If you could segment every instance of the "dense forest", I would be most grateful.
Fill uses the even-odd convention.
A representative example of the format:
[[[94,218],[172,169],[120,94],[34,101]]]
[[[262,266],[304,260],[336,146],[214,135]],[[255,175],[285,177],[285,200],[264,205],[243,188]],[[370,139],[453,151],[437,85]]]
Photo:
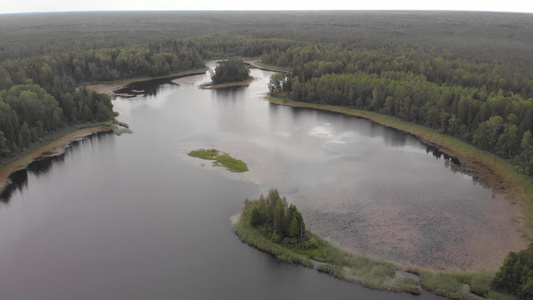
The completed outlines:
[[[451,135],[513,162],[519,171],[531,176],[533,172],[533,81],[517,72],[512,72],[508,66],[497,62],[481,63],[437,55],[420,48],[406,48],[404,44],[399,46],[398,55],[390,55],[382,51],[344,48],[337,45],[323,45],[309,44],[294,46],[282,52],[274,51],[263,55],[263,62],[290,69],[292,71],[272,76],[269,86],[271,94],[297,101],[342,106],[386,114],[429,127],[441,133]]]
[[[35,143],[39,143],[47,135],[65,127],[80,124],[109,121],[114,117],[110,96],[103,94],[99,94],[84,87],[87,83],[101,82],[140,77],[168,75],[182,71],[204,68],[207,59],[229,55],[256,56],[273,48],[283,51],[295,42],[278,39],[246,39],[242,37],[212,36],[204,36],[192,39],[167,40],[119,48],[99,48],[82,51],[62,52],[49,56],[33,56],[15,59],[8,59],[0,62],[0,163],[22,152]]]
[[[505,292],[516,296],[522,299],[533,299],[533,243],[528,248],[517,253],[515,252],[510,252],[499,271],[495,275],[491,284],[493,289]]]
[[[241,58],[231,58],[226,60],[221,61],[214,69],[214,71],[211,75],[211,79],[213,84],[222,84],[232,82],[236,82],[243,81],[249,78],[249,74],[250,72]]]
[[[307,238],[303,216],[293,204],[289,206],[285,197],[281,197],[277,189],[271,189],[266,197],[262,194],[257,200],[253,201],[254,206],[251,211],[250,221],[250,225],[256,228],[266,237],[277,243],[284,241],[293,244],[300,242]]]
[[[264,63],[285,67],[289,72],[275,76],[269,85],[273,93],[293,100],[350,107],[392,115],[456,137],[512,161],[520,172],[533,176],[533,108],[530,52],[532,41],[527,35],[533,24],[526,14],[493,14],[388,12],[386,18],[376,18],[376,12],[262,12],[250,13],[224,12],[218,13],[146,12],[129,13],[38,14],[29,19],[24,15],[0,15],[1,32],[0,61],[0,163],[39,142],[47,134],[72,125],[113,119],[112,105],[108,96],[95,93],[84,88],[84,84],[140,77],[160,76],[203,67],[205,60],[232,57],[261,57]]]

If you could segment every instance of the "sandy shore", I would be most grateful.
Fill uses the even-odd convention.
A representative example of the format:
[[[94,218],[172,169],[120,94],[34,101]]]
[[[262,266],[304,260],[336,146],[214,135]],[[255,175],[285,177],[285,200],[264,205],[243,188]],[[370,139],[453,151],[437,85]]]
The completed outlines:
[[[115,82],[117,83],[104,84],[100,84],[87,86],[87,88],[95,91],[99,93],[104,93],[109,95],[112,96],[114,95],[114,91],[119,89],[132,83],[135,80],[125,80],[127,81]]]
[[[206,70],[192,70],[166,76],[156,77],[150,77],[134,79],[124,80],[110,83],[106,83],[91,85],[87,86],[87,88],[95,91],[99,93],[104,93],[109,95],[112,97],[116,96],[115,91],[128,85],[135,82],[140,82],[161,79],[168,78],[170,79],[175,78],[173,79],[196,75],[200,75],[204,74]]]
[[[101,132],[111,131],[111,129],[107,126],[98,126],[77,130],[55,140],[48,144],[43,146],[19,159],[5,166],[0,169],[0,190],[2,190],[8,182],[9,175],[18,170],[25,169],[33,160],[43,157],[47,157],[59,155],[63,153],[66,146],[76,139],[82,138]]]

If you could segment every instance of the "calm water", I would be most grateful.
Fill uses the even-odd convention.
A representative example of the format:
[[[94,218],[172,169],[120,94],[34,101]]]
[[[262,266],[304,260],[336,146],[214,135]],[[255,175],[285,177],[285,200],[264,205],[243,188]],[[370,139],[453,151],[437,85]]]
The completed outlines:
[[[0,299],[344,299],[437,299],[427,292],[420,297],[369,290],[302,267],[285,264],[240,242],[233,232],[230,217],[240,212],[244,198],[253,198],[273,187],[301,208],[310,228],[333,242],[353,250],[408,263],[461,266],[472,262],[451,260],[454,247],[467,245],[472,237],[501,224],[486,216],[509,204],[456,170],[454,162],[433,153],[410,136],[358,119],[330,113],[276,106],[262,100],[270,72],[254,70],[252,75],[259,78],[248,87],[215,91],[199,89],[193,85],[206,77],[200,76],[165,83],[131,86],[131,98],[119,97],[113,102],[121,120],[128,123],[133,133],[120,136],[100,135],[75,143],[63,156],[33,164],[29,171],[15,174],[20,185],[3,196],[4,204],[0,205]],[[247,162],[252,171],[238,176],[187,156],[188,151],[201,147],[215,147]],[[508,231],[499,228],[496,237],[505,239]],[[510,224],[508,230],[517,230]]]

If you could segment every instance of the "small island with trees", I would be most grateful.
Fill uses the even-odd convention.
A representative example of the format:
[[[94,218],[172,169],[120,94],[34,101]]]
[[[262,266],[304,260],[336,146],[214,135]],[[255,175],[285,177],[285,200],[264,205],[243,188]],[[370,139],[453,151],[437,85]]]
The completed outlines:
[[[395,264],[387,261],[374,259],[344,251],[334,246],[307,230],[302,215],[294,205],[288,205],[286,198],[281,197],[277,189],[271,189],[265,197],[262,193],[257,200],[244,200],[244,207],[239,220],[235,226],[235,231],[242,241],[264,252],[269,253],[286,262],[298,264],[311,268],[317,266],[317,270],[348,281],[354,281],[371,288],[416,294],[421,294],[421,287],[413,278],[396,276],[398,268]]]
[[[244,86],[249,84],[254,78],[249,75],[250,71],[249,69],[241,58],[232,58],[219,62],[215,69],[210,71],[211,73],[211,78],[212,82],[208,84],[201,86],[204,88],[213,89],[230,87],[237,86]]]
[[[199,158],[206,160],[213,160],[212,166],[220,166],[224,167],[230,171],[236,173],[240,173],[248,171],[248,168],[245,162],[239,160],[232,157],[227,153],[223,152],[223,153],[216,149],[199,149],[188,152],[188,156]]]
[[[533,295],[533,250],[533,243],[529,248],[518,253],[511,252],[497,273],[458,273],[436,272],[419,267],[402,266],[386,260],[376,259],[342,250],[307,230],[302,215],[294,205],[288,203],[286,197],[281,197],[277,189],[270,189],[265,197],[262,193],[257,200],[245,200],[239,221],[235,225],[234,230],[242,241],[285,262],[299,264],[347,281],[356,282],[371,288],[420,295],[423,289],[455,299],[473,299],[481,297],[492,299],[511,299],[515,296],[530,300]]]

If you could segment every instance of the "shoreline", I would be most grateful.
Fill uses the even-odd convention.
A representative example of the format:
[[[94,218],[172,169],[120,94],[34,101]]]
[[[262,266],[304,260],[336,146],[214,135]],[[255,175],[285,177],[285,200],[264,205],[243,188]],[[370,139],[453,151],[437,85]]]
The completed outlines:
[[[348,277],[349,267],[342,265],[331,264],[327,262],[315,260],[313,257],[309,257],[302,254],[294,253],[290,250],[285,248],[281,245],[274,243],[263,236],[254,229],[250,229],[249,225],[243,224],[242,213],[234,225],[234,231],[240,240],[247,245],[256,249],[261,252],[271,255],[286,263],[298,265],[315,270],[320,273],[324,273],[335,278],[349,282],[357,283],[364,287],[372,289],[392,292],[407,293],[414,295],[420,295],[422,291],[422,286],[412,284],[402,287],[393,285],[394,281],[398,278],[394,277],[390,278],[389,286],[374,284],[360,278],[357,279]],[[419,277],[421,275],[415,273],[409,269],[400,269],[396,263],[372,258],[368,256],[349,253],[345,256],[351,256],[355,258],[361,258],[374,265],[385,264],[389,266],[394,264],[395,272],[405,272],[413,274],[413,276]],[[320,244],[335,251],[344,252],[345,250],[334,246],[310,232],[308,234],[318,239]]]
[[[306,267],[350,283],[355,283],[367,288],[376,290],[417,295],[424,293],[430,293],[451,299],[515,299],[508,295],[492,289],[491,282],[495,272],[477,272],[436,270],[430,267],[408,265],[359,253],[351,252],[333,244],[307,230],[306,231],[310,238],[316,241],[316,250],[302,249],[288,247],[283,243],[275,243],[251,225],[251,214],[256,204],[254,200],[245,200],[243,209],[238,213],[230,217],[234,232],[243,243],[260,251],[276,258],[282,262]]]
[[[248,85],[256,79],[253,77],[251,77],[246,80],[242,81],[225,83],[221,84],[215,84],[209,83],[203,84],[198,87],[201,89],[209,89],[213,90],[227,88],[233,87],[237,87],[250,86]]]
[[[295,108],[305,108],[344,114],[368,120],[374,123],[406,133],[411,135],[427,146],[435,148],[444,154],[452,158],[458,159],[461,163],[467,165],[468,169],[473,169],[468,173],[471,175],[478,175],[475,179],[479,179],[481,183],[488,184],[490,188],[494,189],[499,193],[507,197],[504,186],[497,185],[500,181],[493,176],[488,176],[490,172],[480,172],[483,171],[494,171],[487,165],[483,164],[477,159],[472,159],[462,154],[452,146],[439,142],[439,140],[446,139],[455,139],[455,138],[438,133],[421,125],[410,123],[390,116],[368,111],[358,110],[346,107],[291,101],[293,100],[284,101],[284,99],[266,95],[265,100],[273,104],[287,106]],[[465,145],[475,151],[485,152],[471,145],[459,140],[454,141]],[[479,166],[488,170],[478,170]],[[487,153],[489,155],[494,156],[493,154]]]
[[[99,93],[107,94],[114,98],[116,96],[115,91],[133,83],[162,79],[177,79],[179,78],[197,75],[202,75],[210,68],[208,67],[201,69],[196,69],[163,76],[153,77],[145,77],[129,79],[125,79],[114,81],[87,85],[86,87]],[[260,58],[243,58],[244,62],[255,68],[268,71],[279,72],[286,71],[286,70],[272,66],[266,65],[259,63]],[[246,86],[256,79],[252,77],[245,81],[218,85],[215,87],[199,87],[206,89],[214,89],[238,86]],[[213,62],[218,60],[206,61],[206,65]]]
[[[72,141],[90,136],[102,132],[111,132],[112,128],[107,125],[98,125],[72,131],[30,152],[20,157],[0,168],[0,192],[9,184],[9,176],[14,172],[25,169],[32,162],[38,159],[60,155],[64,152],[65,149]]]
[[[246,58],[244,59],[243,59],[245,63],[250,65],[251,67],[256,68],[262,70],[276,72],[286,72],[290,70],[287,68],[282,68],[265,64],[264,64],[260,62],[261,58]]]
[[[133,83],[164,79],[175,79],[188,76],[199,75],[204,74],[209,68],[205,68],[203,69],[198,69],[187,71],[177,73],[163,76],[153,77],[146,77],[131,79],[125,79],[104,83],[100,83],[89,85],[87,85],[87,88],[95,91],[95,92],[107,94],[112,97],[116,96],[115,91]]]
[[[519,225],[522,236],[530,243],[533,239],[533,185],[531,179],[517,173],[509,163],[493,154],[483,151],[465,142],[450,136],[443,135],[421,125],[411,123],[389,116],[377,113],[358,110],[343,107],[291,101],[270,96],[263,98],[270,103],[298,108],[307,108],[339,113],[362,118],[383,126],[395,129],[413,136],[426,145],[437,149],[447,155],[460,161],[465,172],[483,184],[487,185],[495,192],[503,196],[510,202],[521,206],[522,214],[516,221]]]
[[[478,154],[482,151],[473,146],[457,140],[451,137],[444,136],[420,125],[411,124],[389,116],[365,111],[357,111],[352,109],[340,107],[323,105],[317,105],[308,103],[287,101],[283,99],[267,96],[266,100],[272,103],[287,106],[323,110],[345,114],[367,119],[375,123],[388,127],[393,128],[412,135],[423,143],[429,146],[434,147],[453,158],[458,158],[463,167],[463,171],[477,180],[482,184],[487,184],[497,193],[502,195],[511,203],[520,205],[520,212],[512,221],[518,228],[518,235],[522,241],[520,245],[516,244],[515,248],[523,247],[522,243],[530,242],[533,235],[533,208],[528,211],[526,199],[528,195],[527,190],[522,192],[516,178],[521,176],[514,174],[504,176],[502,171],[492,165],[491,161],[484,158],[487,156],[493,156],[491,159],[494,160],[494,156],[483,152],[483,156]],[[139,80],[127,80],[121,82],[110,84],[103,84],[102,86],[113,86],[122,85]],[[447,269],[433,269],[433,271],[461,272],[462,271]],[[415,265],[402,265],[402,267],[411,268],[424,267]],[[459,148],[467,148],[456,150],[458,142],[463,144]],[[253,65],[255,65],[254,59],[249,59]],[[503,159],[496,158],[499,162]],[[511,166],[510,170],[514,173]]]
[[[446,154],[456,158],[469,167],[485,182],[498,192],[503,194],[509,201],[522,204],[522,210],[525,215],[527,202],[522,196],[515,178],[510,178],[511,175],[504,176],[499,167],[488,164],[485,153],[481,157],[476,155],[483,151],[461,141],[469,147],[478,151],[469,155],[457,150],[454,142],[445,143],[441,140],[450,140],[454,138],[436,133],[422,126],[409,123],[386,115],[340,107],[288,101],[286,102],[281,99],[268,96],[266,100],[274,104],[294,107],[315,109],[345,114],[367,119],[375,123],[413,135],[423,143],[435,147]],[[36,159],[63,154],[64,147],[74,140],[92,135],[100,132],[111,131],[110,127],[106,125],[97,126],[81,129],[68,133],[0,168],[0,191],[6,186],[10,174],[18,170],[26,168],[28,164]],[[86,87],[102,93],[106,93],[112,96],[115,90],[134,82],[154,80],[159,78],[146,78],[142,79],[127,80],[111,83],[94,85]],[[422,276],[425,271],[435,273],[440,271],[426,269],[422,266],[407,266],[393,262],[399,269],[417,273]],[[176,75],[165,76],[162,78],[175,78],[191,76],[196,73],[191,72],[183,76],[175,77]],[[464,274],[465,272],[446,271],[450,276]],[[530,239],[530,233],[522,232],[526,238]],[[325,273],[336,276],[325,268]],[[371,260],[371,256],[363,255]],[[521,229],[526,225],[520,224]],[[525,230],[532,230],[528,226]],[[528,189],[522,193],[528,193]],[[444,295],[437,292],[436,294]]]
[[[513,174],[502,175],[501,168],[496,168],[486,156],[493,160],[504,161],[492,155],[484,152],[470,145],[448,136],[444,136],[420,125],[405,122],[401,120],[388,116],[370,112],[353,110],[348,108],[332,106],[310,104],[310,103],[286,101],[283,99],[267,96],[266,100],[272,103],[287,106],[323,110],[345,114],[367,119],[375,123],[401,131],[412,135],[423,143],[429,146],[434,147],[451,157],[459,159],[463,167],[463,171],[477,180],[482,184],[487,184],[497,193],[502,195],[513,204],[520,204],[520,213],[511,221],[518,226],[518,235],[522,241],[516,248],[522,247],[522,242],[529,242],[533,234],[532,222],[533,218],[532,214],[527,212],[528,208],[524,204],[528,195],[527,190],[527,183],[525,191],[521,191],[520,186],[516,177],[521,177],[517,174],[514,174],[514,170],[510,167]],[[435,268],[431,271],[442,271],[456,273],[463,273],[468,271]],[[402,267],[411,269],[424,266],[402,264]],[[115,85],[123,83],[133,82],[130,80],[117,83],[111,85]],[[458,151],[456,148],[466,148]],[[533,209],[529,210],[533,213]]]
[[[232,223],[234,232],[242,242],[262,252],[273,256],[285,263],[300,265],[348,282],[355,283],[367,288],[378,290],[419,295],[425,292],[431,293],[453,299],[474,299],[479,295],[500,297],[500,294],[490,290],[489,285],[492,273],[473,273],[445,272],[429,269],[422,266],[409,266],[386,260],[376,258],[366,255],[349,252],[329,242],[310,232],[307,233],[317,241],[318,246],[323,250],[324,256],[319,260],[309,254],[300,253],[274,242],[263,235],[248,223],[252,209],[253,201],[245,202],[243,210],[230,218]]]

